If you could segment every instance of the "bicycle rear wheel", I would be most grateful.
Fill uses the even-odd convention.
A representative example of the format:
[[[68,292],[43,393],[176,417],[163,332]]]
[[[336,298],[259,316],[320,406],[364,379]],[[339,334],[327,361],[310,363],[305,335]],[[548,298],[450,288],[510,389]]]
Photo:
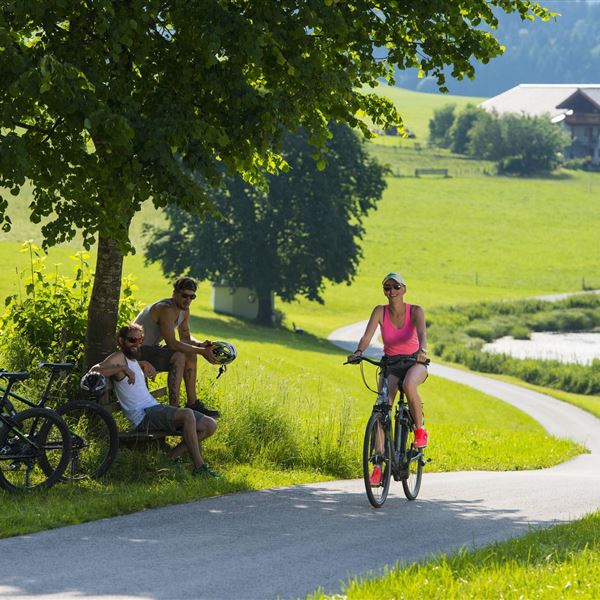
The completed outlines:
[[[401,436],[401,446],[400,450],[405,462],[405,477],[402,478],[402,484],[405,496],[409,500],[415,500],[419,493],[421,484],[424,460],[424,452],[422,448],[415,448],[414,443],[414,439],[415,435],[413,429],[403,425],[403,430]]]
[[[71,434],[71,442],[72,450],[71,459],[64,475],[64,478],[78,480],[88,478],[100,478],[106,473],[113,463],[117,455],[119,446],[118,430],[114,419],[108,411],[98,404],[85,400],[77,400],[58,407],[57,411],[65,422]]]
[[[0,486],[10,491],[26,490],[47,488],[59,481],[65,470],[69,461],[71,452],[69,431],[65,423],[57,413],[45,408],[32,408],[18,413],[11,418],[15,429],[4,428],[0,438]]]
[[[371,415],[365,431],[363,451],[363,475],[367,496],[372,506],[376,508],[382,507],[387,497],[391,478],[392,462],[392,451],[391,442],[384,426],[384,415],[375,412]],[[375,473],[376,469],[380,469],[381,477],[378,483],[372,483],[377,474]]]

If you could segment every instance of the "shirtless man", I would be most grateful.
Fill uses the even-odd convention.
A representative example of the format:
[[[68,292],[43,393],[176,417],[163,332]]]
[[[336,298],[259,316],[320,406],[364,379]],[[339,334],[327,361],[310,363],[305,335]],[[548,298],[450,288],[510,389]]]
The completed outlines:
[[[208,408],[197,398],[196,388],[197,370],[197,356],[200,355],[211,364],[218,364],[211,350],[212,343],[208,340],[201,342],[191,336],[189,324],[190,304],[196,298],[197,284],[192,278],[184,277],[177,280],[174,285],[172,297],[160,300],[144,308],[133,321],[144,328],[144,339],[141,347],[140,359],[151,364],[157,372],[168,372],[169,403],[173,406],[179,406],[179,390],[183,379],[186,391],[186,407],[191,408],[208,416],[216,418],[220,415],[219,411]],[[176,338],[175,330],[177,330],[179,339]]]
[[[201,451],[201,442],[215,432],[217,425],[215,420],[191,409],[159,404],[150,393],[147,388],[142,367],[139,361],[141,343],[144,339],[144,330],[140,325],[133,323],[119,330],[117,339],[120,350],[112,354],[103,361],[91,368],[89,372],[96,372],[112,379],[113,387],[124,412],[136,431],[150,432],[155,431],[168,431],[183,436],[183,440],[171,451],[171,458],[176,459],[188,451],[193,461],[193,474],[205,477],[220,477],[218,473],[210,469],[203,459]]]

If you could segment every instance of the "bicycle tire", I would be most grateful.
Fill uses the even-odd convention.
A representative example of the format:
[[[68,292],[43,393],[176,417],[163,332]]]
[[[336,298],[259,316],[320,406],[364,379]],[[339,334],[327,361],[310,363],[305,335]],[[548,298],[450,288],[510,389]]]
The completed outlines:
[[[75,400],[58,407],[57,412],[64,420],[71,433],[71,442],[72,450],[70,462],[64,474],[64,478],[73,480],[90,479],[97,479],[101,477],[109,470],[117,456],[119,447],[119,438],[117,425],[111,414],[104,408],[98,404],[87,400]]]
[[[383,414],[374,412],[371,416],[367,424],[365,432],[363,448],[363,475],[366,492],[369,501],[374,508],[381,508],[385,502],[388,494],[391,477],[392,465],[392,447],[390,439],[383,422]],[[374,486],[371,483],[371,479],[373,468],[377,465],[382,469],[382,475],[381,484]],[[378,453],[376,447],[376,438],[378,429],[380,429],[384,437],[384,446],[383,453]]]
[[[13,430],[4,427],[0,440],[0,487],[10,491],[16,491],[49,488],[60,480],[69,462],[71,452],[69,428],[55,411],[45,408],[38,407],[28,409],[11,416],[11,420],[30,442],[36,443],[37,447],[20,438]]]
[[[418,449],[414,447],[414,430],[404,422],[401,426],[402,430],[400,437],[400,454],[405,462],[405,469],[406,476],[401,479],[404,493],[407,499],[411,501],[415,500],[419,493],[422,480],[424,457],[422,448]]]

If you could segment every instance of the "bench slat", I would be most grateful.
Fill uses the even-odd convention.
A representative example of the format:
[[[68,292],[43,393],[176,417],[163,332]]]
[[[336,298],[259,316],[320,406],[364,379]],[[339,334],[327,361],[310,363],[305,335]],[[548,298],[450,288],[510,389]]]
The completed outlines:
[[[415,176],[418,177],[421,175],[429,174],[430,175],[443,175],[444,177],[448,177],[448,169],[442,168],[416,168],[415,171]]]

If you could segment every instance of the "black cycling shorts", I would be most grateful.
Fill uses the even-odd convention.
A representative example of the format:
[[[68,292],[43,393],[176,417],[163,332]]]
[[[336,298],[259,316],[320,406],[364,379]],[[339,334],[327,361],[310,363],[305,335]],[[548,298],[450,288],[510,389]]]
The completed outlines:
[[[140,359],[149,362],[154,367],[157,372],[168,372],[170,369],[170,362],[175,351],[163,346],[152,346],[142,345],[140,348]]]
[[[397,376],[402,382],[409,369],[416,364],[422,364],[427,368],[425,364],[421,363],[414,363],[418,353],[410,355],[391,355],[393,356],[386,355],[386,358],[390,361],[398,361],[388,367],[388,373]]]

